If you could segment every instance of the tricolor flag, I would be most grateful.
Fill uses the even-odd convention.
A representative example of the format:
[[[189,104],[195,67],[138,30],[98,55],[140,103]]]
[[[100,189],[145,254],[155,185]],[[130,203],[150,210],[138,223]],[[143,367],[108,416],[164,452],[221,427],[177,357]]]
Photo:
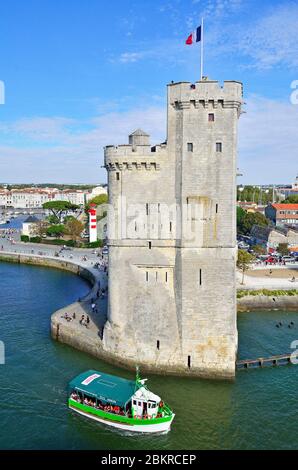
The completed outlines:
[[[186,41],[186,45],[191,45],[197,42],[200,42],[202,37],[202,26],[199,26],[195,31],[190,34]]]

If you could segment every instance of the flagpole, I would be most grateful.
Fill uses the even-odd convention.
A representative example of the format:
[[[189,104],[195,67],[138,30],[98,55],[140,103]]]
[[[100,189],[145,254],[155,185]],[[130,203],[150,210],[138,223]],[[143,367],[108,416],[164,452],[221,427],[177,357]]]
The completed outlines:
[[[202,82],[203,74],[203,59],[204,47],[203,42],[204,44],[204,21],[202,17],[201,24],[201,58],[200,56],[201,62],[200,79]]]

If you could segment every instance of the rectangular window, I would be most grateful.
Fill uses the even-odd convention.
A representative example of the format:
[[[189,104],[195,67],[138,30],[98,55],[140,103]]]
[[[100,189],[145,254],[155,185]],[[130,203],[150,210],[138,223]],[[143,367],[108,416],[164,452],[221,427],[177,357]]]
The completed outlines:
[[[156,272],[156,282],[158,279],[158,272]]]
[[[160,342],[161,341],[157,340],[157,348],[159,351],[160,347]]]
[[[187,151],[189,152],[193,152],[193,143],[187,143]]]
[[[201,287],[202,283],[202,269],[200,269],[199,272],[199,284]]]
[[[214,122],[215,121],[215,117],[214,113],[209,113],[208,116],[208,122]]]
[[[146,207],[146,214],[148,217],[149,213],[149,205],[147,202]]]
[[[218,204],[216,204],[216,215],[218,212]]]
[[[172,222],[170,222],[170,232],[172,232]]]
[[[217,142],[216,145],[216,152],[222,152],[222,143],[221,142]]]
[[[151,250],[152,246],[152,242],[150,241],[148,245],[150,250]]]
[[[191,368],[191,357],[189,354],[188,359],[188,368]]]
[[[118,172],[116,172],[116,180],[119,181],[120,179],[120,173]]]
[[[146,282],[150,281],[149,280],[149,274],[150,273],[146,272]]]
[[[165,277],[165,281],[167,284],[168,280],[168,274],[166,271]]]

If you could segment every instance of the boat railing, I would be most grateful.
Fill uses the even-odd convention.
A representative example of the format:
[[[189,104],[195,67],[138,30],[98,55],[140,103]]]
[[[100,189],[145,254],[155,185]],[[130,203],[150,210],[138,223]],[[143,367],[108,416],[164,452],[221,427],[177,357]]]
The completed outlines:
[[[164,403],[163,407],[163,411],[165,415],[171,416],[172,415],[172,411],[170,407],[165,403]]]

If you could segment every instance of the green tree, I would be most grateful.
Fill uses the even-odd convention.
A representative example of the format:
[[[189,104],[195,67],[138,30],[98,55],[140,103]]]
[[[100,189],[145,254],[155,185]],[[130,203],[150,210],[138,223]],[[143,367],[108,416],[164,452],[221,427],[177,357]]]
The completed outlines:
[[[258,212],[254,213],[246,212],[244,216],[242,218],[238,227],[238,231],[246,235],[250,234],[251,228],[252,230],[253,225],[268,226],[269,224],[269,220],[262,214]]]
[[[55,236],[59,238],[59,237],[63,236],[63,235],[65,231],[65,227],[63,224],[60,224],[56,225],[52,225],[48,227],[47,232],[46,232],[48,236]]]
[[[246,212],[239,206],[237,206],[237,226],[238,228],[241,224],[244,216],[245,216]]]
[[[244,275],[247,270],[248,270],[255,259],[255,257],[246,251],[244,250],[238,250],[238,253],[237,266],[242,272],[242,286],[244,283]]]
[[[95,197],[89,201],[88,202],[85,207],[86,211],[88,211],[90,207],[90,204],[94,204],[97,206],[108,203],[108,195],[106,194],[102,194]]]
[[[287,256],[289,254],[289,250],[288,245],[287,243],[280,243],[278,246],[278,253],[279,253],[283,256]]]
[[[74,218],[69,218],[65,226],[65,233],[72,237],[72,239],[76,241],[81,238],[81,234],[84,229],[84,224],[82,223],[78,220]]]
[[[58,217],[54,215],[51,215],[46,218],[46,220],[50,223],[48,224],[56,225],[54,224],[59,224],[60,221]]]
[[[43,204],[43,208],[51,211],[53,216],[55,217],[61,222],[63,217],[65,217],[68,213],[68,212],[76,210],[80,207],[78,206],[73,204],[68,201],[62,201],[58,200],[56,201],[50,201],[46,203]]]
[[[298,195],[290,195],[283,201],[281,202],[283,203],[294,204],[298,204]]]

